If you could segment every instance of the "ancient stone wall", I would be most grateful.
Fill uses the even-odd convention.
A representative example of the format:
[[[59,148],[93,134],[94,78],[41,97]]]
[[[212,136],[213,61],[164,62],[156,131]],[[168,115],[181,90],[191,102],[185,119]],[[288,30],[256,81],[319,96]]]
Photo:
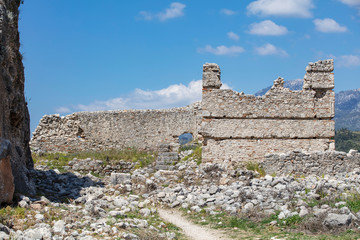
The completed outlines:
[[[334,113],[335,96],[334,92],[333,59],[309,64],[304,79],[304,88],[300,91],[292,91],[283,87],[284,82],[282,78],[275,80],[272,88],[263,96],[246,95],[227,89],[221,89],[220,68],[215,64],[205,64],[203,70],[203,90],[201,106],[197,103],[187,107],[164,110],[135,110],[95,112],[91,113],[85,112],[76,113],[63,117],[56,115],[44,116],[34,133],[31,145],[34,150],[66,152],[88,150],[100,150],[116,148],[133,147],[156,150],[161,143],[177,143],[179,134],[192,133],[194,137],[203,141],[203,161],[221,162],[226,160],[235,162],[261,160],[267,153],[277,153],[300,149],[307,151],[324,151],[334,149]]]
[[[284,82],[282,78],[275,80],[272,88],[263,96],[246,95],[227,89],[221,89],[220,70],[218,65],[209,63],[204,65],[203,69],[202,122],[200,133],[203,137],[203,161],[220,162],[225,160],[235,162],[261,160],[267,153],[279,153],[299,149],[306,151],[324,151],[334,149],[334,143],[332,139],[335,133],[334,128],[334,105],[335,95],[332,90],[334,87],[333,60],[328,60],[310,63],[306,70],[303,91],[292,91],[283,87]]]
[[[275,154],[268,154],[260,164],[264,169],[267,174],[274,174],[278,176],[291,174],[301,176],[306,176],[311,174],[319,176],[326,175],[346,174],[355,170],[360,171],[360,153],[354,150],[350,150],[349,153],[335,151],[317,152],[312,152],[292,151],[287,153]]]
[[[197,133],[201,120],[201,116],[199,102],[186,107],[160,110],[128,110],[118,111],[82,112],[76,113],[63,117],[56,115],[47,115],[42,118],[34,133],[31,142],[31,147],[35,150],[54,152],[95,151],[109,149],[121,149],[127,147],[134,147],[147,150],[157,150],[160,144],[165,143],[170,143],[177,144],[179,136],[184,133],[192,133],[194,138],[197,138]]]
[[[0,202],[5,199],[1,198],[5,196],[1,189],[13,189],[3,185],[4,183],[1,179],[5,179],[8,185],[11,178],[11,172],[7,171],[12,168],[12,174],[14,178],[15,190],[19,192],[28,193],[34,193],[34,186],[29,175],[29,169],[33,169],[33,162],[31,156],[29,145],[30,136],[29,117],[28,111],[24,95],[24,70],[22,62],[22,57],[19,51],[20,45],[18,28],[19,10],[20,0],[0,0],[0,141],[1,145],[0,149],[0,196]],[[13,198],[11,193],[5,201]],[[11,168],[9,166],[8,161],[10,162]]]

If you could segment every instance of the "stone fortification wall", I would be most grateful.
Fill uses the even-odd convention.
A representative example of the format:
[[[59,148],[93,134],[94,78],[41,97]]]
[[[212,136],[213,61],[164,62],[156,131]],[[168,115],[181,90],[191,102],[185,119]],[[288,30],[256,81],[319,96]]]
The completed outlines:
[[[306,151],[324,151],[334,149],[334,113],[335,96],[334,91],[333,60],[327,60],[314,63],[310,63],[306,70],[303,89],[299,91],[292,91],[283,87],[284,82],[282,78],[275,80],[272,88],[263,96],[246,95],[227,89],[221,89],[220,70],[219,66],[215,64],[205,64],[203,70],[203,87],[202,102],[187,107],[164,110],[138,110],[95,112],[91,113],[85,112],[76,113],[63,117],[56,115],[44,116],[34,133],[31,145],[34,150],[67,152],[87,150],[99,150],[129,147],[135,147],[143,149],[156,149],[161,143],[177,143],[179,134],[192,133],[194,137],[203,140],[203,161],[221,162],[225,160],[237,162],[244,161],[262,160],[267,153],[279,153],[299,149]]]
[[[127,147],[134,147],[149,150],[156,150],[161,143],[178,143],[178,136],[184,133],[192,133],[195,139],[197,137],[198,127],[201,121],[200,106],[199,102],[186,107],[160,110],[126,110],[120,111],[84,112],[75,113],[64,117],[57,115],[47,115],[42,118],[34,133],[31,142],[31,147],[35,150],[54,152],[95,151],[109,149],[121,149]]]
[[[354,150],[350,150],[349,153],[335,151],[319,152],[311,152],[307,153],[300,151],[294,151],[286,153],[276,154],[269,154],[265,156],[264,160],[259,164],[263,167],[267,174],[286,175],[290,174],[307,176],[311,174],[319,176],[324,175],[334,175],[342,173],[346,174],[355,170],[360,171],[360,153]]]
[[[334,143],[332,139],[335,133],[334,128],[334,109],[335,95],[332,89],[334,88],[333,59],[314,63],[310,63],[306,70],[303,91],[292,91],[283,87],[284,82],[282,78],[275,80],[272,88],[263,96],[247,95],[230,90],[221,89],[220,70],[219,66],[215,64],[205,64],[203,68],[203,84],[202,107],[203,118],[200,133],[203,137],[203,161],[221,162],[225,160],[232,161],[243,161],[262,160],[265,154],[287,152],[291,150],[300,149],[307,151],[324,151],[334,149]]]
[[[19,10],[20,0],[1,0],[0,3],[0,202],[8,202],[12,200],[15,186],[15,191],[26,193],[35,193],[35,188],[30,178],[29,169],[33,169],[33,162],[31,156],[29,145],[30,134],[29,119],[29,115],[24,95],[24,83],[25,79],[22,61],[22,57],[19,51],[20,45],[18,28]]]

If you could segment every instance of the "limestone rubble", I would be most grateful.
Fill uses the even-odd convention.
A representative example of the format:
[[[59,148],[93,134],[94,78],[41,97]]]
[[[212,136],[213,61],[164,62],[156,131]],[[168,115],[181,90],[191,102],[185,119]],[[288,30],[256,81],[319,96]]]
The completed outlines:
[[[211,216],[224,212],[228,215],[251,219],[255,216],[259,219],[276,216],[269,226],[276,226],[292,219],[303,219],[302,227],[310,231],[325,232],[348,230],[356,231],[360,223],[360,211],[354,211],[349,201],[360,191],[360,167],[347,172],[330,173],[324,172],[322,178],[312,174],[299,177],[288,175],[275,176],[267,175],[262,177],[256,172],[241,168],[235,168],[226,164],[208,163],[198,165],[191,157],[186,161],[180,161],[174,165],[172,170],[157,170],[155,163],[147,167],[123,172],[119,169],[109,172],[103,177],[99,178],[90,174],[95,168],[104,169],[95,159],[74,159],[68,168],[69,172],[61,173],[56,169],[50,171],[46,165],[38,165],[32,173],[36,181],[39,197],[19,196],[19,206],[28,209],[26,220],[18,219],[12,228],[0,225],[0,237],[15,239],[168,239],[174,239],[176,233],[166,228],[166,223],[158,217],[156,208],[162,207],[187,209],[188,213],[205,212]],[[192,149],[179,153],[182,159],[191,155]],[[358,161],[360,154],[352,151],[350,155]],[[334,152],[334,156],[340,156],[344,153]],[[85,165],[92,165],[90,169]]]

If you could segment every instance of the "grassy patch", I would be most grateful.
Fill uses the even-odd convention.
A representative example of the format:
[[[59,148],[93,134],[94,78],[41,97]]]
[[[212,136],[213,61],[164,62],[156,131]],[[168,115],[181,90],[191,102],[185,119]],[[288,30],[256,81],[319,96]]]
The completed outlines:
[[[259,166],[259,164],[255,162],[247,162],[245,167],[246,167],[247,170],[255,171],[259,173],[260,175],[260,177],[264,177],[266,174],[265,170]]]
[[[346,205],[348,206],[350,210],[356,213],[359,211],[360,211],[360,194],[358,193],[356,193],[351,196],[351,197],[346,200]]]
[[[179,232],[182,230],[172,223],[164,222],[157,213],[149,215],[150,216],[145,217],[136,210],[126,213],[126,217],[119,217],[122,219],[143,219],[147,221],[149,225],[155,226],[159,231],[163,233],[166,232],[174,232],[176,236],[176,239],[185,239],[183,235]],[[141,230],[137,230],[135,229],[134,233],[143,238],[140,239],[162,239],[162,238],[158,238],[158,234],[152,235],[150,232]],[[154,237],[155,238],[151,238],[150,236]]]
[[[194,150],[198,147],[197,144],[183,144],[185,145],[181,145],[179,149],[179,152],[190,150]]]
[[[281,226],[289,227],[293,227],[292,228],[297,225],[303,221],[303,217],[302,219],[299,215],[296,215],[292,216],[282,220],[278,220],[278,224]]]
[[[222,229],[235,239],[272,239],[273,237],[282,239],[303,240],[337,240],[344,239],[348,240],[353,239],[360,239],[360,234],[354,230],[348,230],[337,235],[320,234],[316,235],[312,234],[306,234],[301,231],[302,224],[306,222],[307,218],[301,218],[297,215],[292,216],[284,219],[278,219],[279,212],[270,216],[263,218],[258,218],[254,219],[252,218],[231,216],[227,213],[220,211],[215,215],[211,215],[202,210],[200,213],[191,212],[189,215],[188,209],[182,209],[186,216],[196,224],[207,225],[215,229]],[[270,223],[275,220],[278,223],[274,226],[270,224]]]
[[[25,213],[26,209],[25,208],[17,207],[13,208],[9,206],[8,206],[5,208],[0,209],[0,223],[4,225],[9,225],[9,221],[11,218],[20,219],[24,219],[25,217]]]
[[[98,160],[102,160],[104,165],[112,164],[116,164],[117,161],[122,160],[136,163],[135,167],[139,168],[147,166],[155,161],[156,157],[155,153],[148,152],[139,150],[135,148],[127,148],[123,150],[115,150],[117,149],[96,152],[94,151],[89,151],[69,153],[56,153],[32,154],[33,159],[35,164],[45,164],[51,169],[58,169],[63,172],[64,170],[64,166],[67,166],[69,162],[75,158],[80,159],[85,159],[89,158]]]
[[[183,161],[194,160],[195,160],[198,165],[200,165],[202,161],[202,149],[201,145],[197,145],[195,149],[193,149],[193,151],[190,155],[186,156],[182,159]]]
[[[0,208],[0,224],[2,224],[9,227],[14,229],[19,230],[19,224],[21,228],[25,228],[27,224],[24,224],[24,220],[26,220],[26,217],[29,212],[25,208],[8,206],[4,208]],[[21,224],[18,223],[22,222],[21,223]],[[33,225],[33,223],[30,224]]]

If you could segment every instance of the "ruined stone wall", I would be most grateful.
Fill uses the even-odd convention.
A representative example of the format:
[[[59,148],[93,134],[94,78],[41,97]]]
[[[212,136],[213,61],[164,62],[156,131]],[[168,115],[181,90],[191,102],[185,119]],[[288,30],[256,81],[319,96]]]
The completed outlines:
[[[147,150],[156,150],[161,143],[178,143],[178,136],[184,133],[192,133],[194,138],[197,138],[197,134],[201,119],[199,102],[186,107],[160,110],[132,110],[114,111],[88,112],[82,112],[76,113],[63,117],[56,115],[47,115],[42,118],[34,133],[31,142],[31,149],[52,152],[96,151],[108,149],[122,149],[126,147],[134,147]]]
[[[287,153],[275,154],[267,154],[262,162],[261,160],[260,166],[264,169],[267,174],[274,174],[278,176],[291,174],[299,176],[306,176],[311,174],[319,176],[326,175],[346,174],[353,171],[360,171],[360,153],[355,150],[350,150],[349,153],[335,151],[319,152],[312,152],[292,151]]]
[[[306,70],[303,91],[292,91],[283,87],[283,78],[276,79],[272,88],[263,96],[246,95],[227,89],[221,89],[220,70],[219,66],[215,64],[205,64],[203,68],[203,84],[202,107],[203,117],[200,132],[204,139],[203,154],[203,161],[221,162],[225,160],[235,162],[261,160],[265,154],[286,152],[297,149],[301,149],[305,151],[324,151],[334,149],[334,143],[332,139],[335,133],[333,120],[335,95],[332,89],[334,88],[333,59],[314,63],[310,63]]]
[[[20,45],[18,28],[19,10],[20,0],[0,0],[0,146],[0,202],[7,202],[12,199],[12,194],[13,190],[8,186],[4,186],[4,178],[6,184],[15,183],[15,190],[24,193],[34,193],[34,186],[29,175],[29,169],[34,168],[29,146],[30,132],[28,111],[24,95],[24,70],[22,62],[22,57],[19,51]],[[12,171],[14,181],[10,180]],[[7,193],[1,192],[5,189],[9,189]],[[6,193],[8,197],[3,199]]]
[[[76,113],[63,117],[56,115],[44,116],[35,130],[31,145],[34,150],[57,152],[67,152],[89,150],[120,149],[126,147],[135,147],[143,149],[156,149],[161,143],[177,143],[179,134],[192,133],[194,137],[203,140],[203,160],[215,162],[230,161],[234,162],[260,160],[268,153],[279,153],[299,149],[306,151],[324,151],[334,149],[334,112],[335,96],[334,92],[333,59],[309,64],[304,79],[304,88],[300,91],[292,91],[283,87],[284,82],[282,78],[275,80],[272,88],[263,96],[246,95],[227,89],[221,89],[220,68],[215,64],[205,64],[203,70],[203,87],[202,102],[187,107],[164,110],[135,110],[95,112],[91,113],[85,112]]]

